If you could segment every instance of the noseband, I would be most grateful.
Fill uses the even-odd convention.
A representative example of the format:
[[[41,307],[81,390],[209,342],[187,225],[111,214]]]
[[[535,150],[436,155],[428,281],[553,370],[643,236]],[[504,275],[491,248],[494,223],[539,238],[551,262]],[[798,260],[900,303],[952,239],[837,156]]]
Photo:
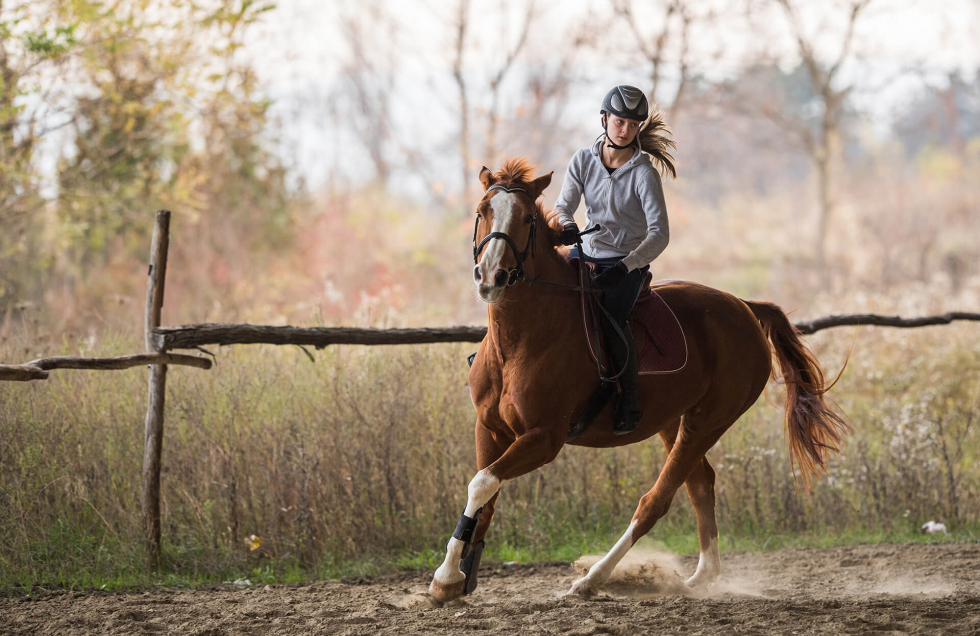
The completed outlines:
[[[514,254],[516,261],[516,267],[509,270],[507,285],[512,287],[517,281],[525,278],[523,266],[529,252],[533,258],[536,233],[537,210],[535,210],[531,223],[529,236],[527,244],[522,252],[518,252],[516,244],[510,236],[503,232],[490,232],[477,246],[476,239],[481,216],[477,216],[474,228],[473,243],[473,250],[474,264],[478,264],[480,254],[487,243],[491,240],[497,238],[504,240]],[[487,189],[486,194],[496,189],[510,193],[521,192],[533,199],[528,191],[519,187],[510,187],[498,184],[494,184]]]

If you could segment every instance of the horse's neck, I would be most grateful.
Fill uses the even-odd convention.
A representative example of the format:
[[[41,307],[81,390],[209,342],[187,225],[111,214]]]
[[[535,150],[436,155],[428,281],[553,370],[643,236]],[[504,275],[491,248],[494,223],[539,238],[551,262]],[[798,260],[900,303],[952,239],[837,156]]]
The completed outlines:
[[[535,283],[521,282],[508,289],[502,303],[489,308],[489,326],[499,346],[507,349],[518,346],[525,350],[529,344],[540,343],[545,346],[550,345],[568,322],[579,318],[577,310],[579,301],[578,292],[546,284],[578,285],[578,281],[575,268],[555,248],[546,243],[536,245],[536,254],[526,265],[528,279],[538,279],[547,283]]]

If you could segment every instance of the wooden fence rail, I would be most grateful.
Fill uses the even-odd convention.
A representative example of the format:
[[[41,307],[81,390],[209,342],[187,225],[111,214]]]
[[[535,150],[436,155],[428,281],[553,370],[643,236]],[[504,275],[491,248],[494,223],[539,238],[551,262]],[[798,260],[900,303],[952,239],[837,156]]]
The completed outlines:
[[[155,351],[162,352],[178,349],[191,349],[207,345],[261,344],[313,346],[318,349],[331,345],[393,345],[462,342],[480,343],[488,332],[486,327],[462,326],[435,328],[382,329],[337,327],[323,328],[304,328],[289,326],[208,323],[204,324],[157,328],[152,331],[152,341]],[[956,320],[980,321],[980,313],[950,312],[940,315],[915,318],[906,318],[873,314],[856,314],[834,315],[794,324],[803,335],[834,327],[868,325],[907,328],[948,324]]]
[[[152,334],[152,342],[155,350],[161,352],[177,349],[190,349],[207,345],[260,344],[313,346],[318,349],[337,344],[354,345],[392,345],[482,341],[487,331],[486,327],[461,326],[441,328],[420,328],[386,329],[333,327],[305,328],[289,326],[271,326],[244,324],[201,324],[176,327],[164,327],[155,329]]]
[[[43,358],[19,365],[0,365],[0,381],[26,381],[46,379],[52,369],[118,370],[149,364],[148,409],[146,414],[141,503],[146,552],[150,565],[157,566],[160,554],[160,478],[167,365],[180,365],[210,370],[212,364],[209,358],[169,352],[175,349],[192,349],[208,345],[259,344],[312,346],[319,349],[331,345],[392,345],[482,341],[487,332],[487,327],[460,326],[443,328],[381,329],[333,327],[323,328],[306,328],[241,324],[207,324],[160,327],[169,240],[170,211],[161,210],[156,213],[149,268],[144,333],[146,353],[108,358],[62,357]],[[950,312],[940,315],[915,318],[869,314],[834,315],[798,323],[794,326],[803,334],[811,334],[824,329],[852,325],[870,325],[906,328],[947,324],[956,320],[980,321],[980,313]]]
[[[18,380],[17,375],[24,375],[24,380],[47,379],[49,370],[62,369],[89,370],[119,370],[146,365],[182,365],[205,369],[211,369],[212,361],[205,357],[180,354],[152,352],[154,353],[137,354],[105,358],[59,356],[39,359],[20,365],[0,365],[0,380]]]
[[[857,314],[833,315],[795,324],[794,326],[803,334],[811,334],[824,329],[842,326],[870,325],[875,326],[886,326],[900,328],[911,328],[936,325],[945,325],[957,320],[970,321],[980,321],[980,313],[960,312],[948,312],[940,315],[912,318],[904,318],[897,316],[885,316],[874,314]]]
[[[49,369],[119,370],[144,365],[180,365],[210,370],[212,362],[206,357],[166,352],[178,349],[191,349],[209,345],[260,344],[313,346],[318,349],[333,345],[364,345],[371,346],[467,342],[478,343],[486,336],[487,327],[459,326],[440,328],[419,328],[385,329],[338,327],[312,328],[242,324],[209,323],[172,327],[158,327],[151,330],[150,341],[155,352],[106,358],[73,357],[63,356],[39,359],[20,365],[0,365],[0,381],[25,381],[47,379]],[[796,323],[795,327],[803,334],[809,335],[833,327],[866,325],[908,328],[948,324],[954,321],[980,321],[980,313],[962,312],[948,312],[940,315],[912,318],[871,314],[850,314],[834,315]]]

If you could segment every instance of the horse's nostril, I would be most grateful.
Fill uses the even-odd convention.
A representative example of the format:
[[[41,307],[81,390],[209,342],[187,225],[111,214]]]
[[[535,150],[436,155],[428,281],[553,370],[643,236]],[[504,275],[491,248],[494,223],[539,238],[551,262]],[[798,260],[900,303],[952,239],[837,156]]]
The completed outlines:
[[[497,287],[502,287],[507,283],[508,275],[506,271],[502,269],[498,269],[494,276],[494,285]]]
[[[473,277],[476,282],[480,282],[482,279],[482,274],[479,266],[475,266],[473,273]]]

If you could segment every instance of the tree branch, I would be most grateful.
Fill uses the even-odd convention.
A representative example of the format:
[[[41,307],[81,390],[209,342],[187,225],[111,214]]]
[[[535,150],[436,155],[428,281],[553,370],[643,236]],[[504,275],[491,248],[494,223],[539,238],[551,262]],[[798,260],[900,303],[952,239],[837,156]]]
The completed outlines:
[[[145,365],[180,365],[208,369],[212,368],[212,361],[206,358],[182,354],[158,353],[148,353],[106,358],[73,357],[61,356],[37,359],[23,365],[0,365],[0,380],[17,381],[26,381],[38,379],[47,379],[49,370],[62,369],[95,370],[120,370]]]
[[[980,321],[980,313],[960,312],[949,312],[938,315],[915,318],[903,318],[899,316],[885,316],[874,314],[861,314],[833,315],[795,324],[794,326],[803,334],[811,334],[817,331],[833,327],[865,325],[911,328],[936,325],[945,325],[957,320]]]
[[[830,83],[842,64],[849,54],[858,17],[861,11],[869,5],[871,0],[858,0],[852,4],[851,11],[849,16],[847,30],[837,59],[830,68],[827,73],[827,83]]]

